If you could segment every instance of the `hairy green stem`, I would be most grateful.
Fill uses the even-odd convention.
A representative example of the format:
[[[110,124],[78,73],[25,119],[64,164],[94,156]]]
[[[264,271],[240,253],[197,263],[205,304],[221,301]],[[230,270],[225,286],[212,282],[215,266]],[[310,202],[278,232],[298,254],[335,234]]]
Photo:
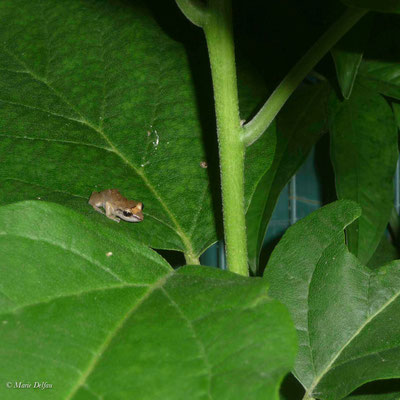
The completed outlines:
[[[186,17],[188,19],[195,25],[201,27],[205,24],[207,16],[207,10],[203,3],[199,0],[175,0],[178,6],[182,12]]]
[[[266,130],[295,89],[322,58],[367,12],[366,10],[352,8],[348,8],[346,12],[328,29],[312,47],[289,72],[252,120],[245,124],[242,136],[243,143],[248,146],[255,142]]]
[[[209,54],[213,83],[218,136],[222,193],[225,241],[227,266],[230,271],[243,275],[248,276],[248,268],[245,217],[244,206],[244,155],[245,149],[240,137],[241,130],[238,101],[237,84],[231,12],[231,0],[209,0],[208,18],[203,27],[205,33]]]

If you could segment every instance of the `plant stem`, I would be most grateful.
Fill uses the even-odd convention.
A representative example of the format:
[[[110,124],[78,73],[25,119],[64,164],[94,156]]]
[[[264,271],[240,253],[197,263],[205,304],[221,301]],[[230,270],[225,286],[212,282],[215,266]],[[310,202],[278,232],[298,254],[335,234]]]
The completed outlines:
[[[248,268],[245,217],[244,206],[244,145],[240,138],[241,129],[239,113],[237,86],[231,11],[231,0],[209,0],[208,17],[203,27],[205,33],[209,54],[213,83],[219,147],[225,239],[227,266],[230,271],[243,275],[248,276]]]
[[[290,96],[301,82],[322,58],[367,12],[367,10],[352,8],[348,8],[346,12],[326,31],[312,47],[298,62],[290,71],[282,81],[252,120],[247,123],[244,127],[242,139],[246,146],[248,146],[255,142],[266,130]]]
[[[312,397],[310,397],[310,396],[306,391],[306,393],[303,398],[302,400],[316,400]]]
[[[188,253],[184,253],[185,259],[187,265],[200,265],[200,261],[199,258],[192,255]]]

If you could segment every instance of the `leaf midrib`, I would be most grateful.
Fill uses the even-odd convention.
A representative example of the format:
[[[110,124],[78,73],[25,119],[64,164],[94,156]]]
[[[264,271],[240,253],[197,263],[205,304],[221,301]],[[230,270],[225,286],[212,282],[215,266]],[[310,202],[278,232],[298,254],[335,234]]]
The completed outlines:
[[[192,334],[194,341],[198,344],[198,348],[200,352],[201,358],[203,361],[208,379],[207,390],[208,399],[212,400],[213,398],[211,391],[212,373],[212,369],[211,364],[208,358],[204,344],[200,339],[196,331],[192,321],[185,315],[178,303],[175,302],[170,295],[164,288],[160,288],[173,306],[178,312],[182,318],[186,323]]]
[[[61,295],[53,296],[47,299],[41,299],[37,301],[20,305],[15,307],[8,310],[0,311],[0,315],[14,314],[15,315],[19,313],[27,308],[34,307],[50,303],[57,300],[69,298],[78,297],[92,293],[96,292],[100,292],[117,289],[144,287],[150,287],[152,284],[144,284],[140,283],[136,284],[132,283],[123,283],[121,284],[114,284],[109,286],[88,288],[84,290],[73,292],[69,292]],[[0,293],[15,303],[15,301],[2,292]]]
[[[175,274],[175,270],[170,272],[162,277],[151,286],[147,292],[143,295],[117,324],[115,327],[106,338],[103,343],[99,348],[98,352],[92,359],[88,365],[86,371],[77,382],[75,386],[72,389],[70,393],[66,398],[66,400],[72,399],[79,389],[84,385],[88,378],[94,370],[102,356],[118,333],[121,331],[127,321],[130,317],[143,303],[154,291],[162,287],[166,283],[169,278]]]
[[[375,313],[370,315],[365,321],[354,333],[336,354],[328,364],[322,371],[314,380],[311,386],[306,392],[305,399],[307,396],[311,396],[313,391],[323,378],[329,371],[332,366],[339,357],[343,352],[351,343],[364,329],[369,323],[373,321],[375,317],[376,317],[382,312],[400,296],[400,291],[392,297],[379,308]]]

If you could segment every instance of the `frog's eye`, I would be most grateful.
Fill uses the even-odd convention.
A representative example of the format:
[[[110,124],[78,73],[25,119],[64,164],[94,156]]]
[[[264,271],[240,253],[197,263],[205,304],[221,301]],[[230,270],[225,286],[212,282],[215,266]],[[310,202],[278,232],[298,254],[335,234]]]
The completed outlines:
[[[132,215],[132,213],[127,211],[123,211],[123,215],[127,217],[133,216]]]

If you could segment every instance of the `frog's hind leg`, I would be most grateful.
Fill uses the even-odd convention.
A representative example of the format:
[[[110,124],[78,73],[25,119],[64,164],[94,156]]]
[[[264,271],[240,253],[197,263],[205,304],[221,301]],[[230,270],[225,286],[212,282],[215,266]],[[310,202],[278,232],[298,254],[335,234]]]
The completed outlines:
[[[120,221],[121,220],[116,217],[115,216],[114,209],[111,203],[110,202],[106,202],[105,207],[106,212],[106,216],[110,219],[111,219],[119,223]]]

